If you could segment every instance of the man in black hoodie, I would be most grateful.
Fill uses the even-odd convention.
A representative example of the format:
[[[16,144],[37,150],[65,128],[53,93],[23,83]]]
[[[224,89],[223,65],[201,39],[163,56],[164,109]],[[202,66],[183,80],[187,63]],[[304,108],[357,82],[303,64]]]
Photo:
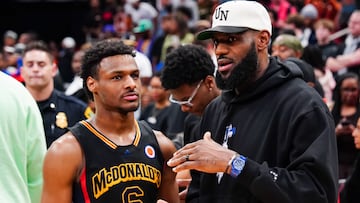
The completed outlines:
[[[176,152],[168,164],[176,172],[188,169],[194,169],[202,172],[198,181],[192,181],[189,190],[198,190],[197,194],[188,195],[187,202],[256,202],[280,203],[285,202],[291,203],[298,202],[316,203],[329,202],[335,203],[337,199],[338,176],[337,155],[334,121],[327,107],[317,92],[306,84],[301,78],[302,73],[299,68],[289,65],[285,65],[268,55],[268,48],[272,30],[269,16],[265,8],[260,4],[254,1],[229,1],[218,6],[215,10],[212,20],[212,28],[203,31],[198,34],[197,38],[201,40],[212,38],[214,44],[214,48],[218,63],[217,84],[223,91],[221,95],[208,105],[201,122],[200,133],[205,135],[203,139],[185,146]]]

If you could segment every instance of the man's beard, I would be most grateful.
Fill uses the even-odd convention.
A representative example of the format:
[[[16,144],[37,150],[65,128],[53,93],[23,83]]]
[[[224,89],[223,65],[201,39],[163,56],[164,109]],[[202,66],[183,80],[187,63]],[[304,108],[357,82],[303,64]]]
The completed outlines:
[[[244,88],[251,84],[255,80],[256,76],[256,73],[258,69],[258,56],[256,51],[255,44],[256,43],[252,42],[251,47],[249,51],[245,57],[240,63],[236,64],[230,75],[227,79],[223,79],[221,75],[217,70],[216,75],[216,83],[219,88],[223,90],[239,89],[239,90]]]

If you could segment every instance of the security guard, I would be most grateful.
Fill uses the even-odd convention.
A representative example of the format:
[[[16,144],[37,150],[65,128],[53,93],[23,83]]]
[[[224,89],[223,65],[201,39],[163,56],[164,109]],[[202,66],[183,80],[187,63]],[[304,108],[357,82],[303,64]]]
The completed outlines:
[[[54,90],[49,99],[42,101],[37,102],[42,115],[47,144],[48,148],[51,144],[51,143],[63,134],[69,129],[67,128],[72,126],[79,121],[86,119],[85,112],[87,107],[85,103],[78,99],[77,98],[64,95],[63,93],[55,89]]]
[[[28,44],[24,50],[23,55],[23,65],[21,68],[21,75],[24,79],[26,87],[37,102],[43,118],[44,128],[48,148],[51,144],[51,143],[67,131],[67,128],[72,126],[80,120],[86,119],[85,113],[87,106],[84,102],[74,97],[67,96],[54,88],[54,78],[58,72],[58,68],[52,55],[46,43],[42,41],[35,41]]]

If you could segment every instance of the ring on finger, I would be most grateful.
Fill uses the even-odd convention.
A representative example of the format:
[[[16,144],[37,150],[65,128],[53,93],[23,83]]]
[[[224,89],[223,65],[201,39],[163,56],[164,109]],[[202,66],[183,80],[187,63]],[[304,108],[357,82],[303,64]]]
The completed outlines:
[[[185,157],[185,161],[190,161],[189,156],[191,155],[187,154]]]

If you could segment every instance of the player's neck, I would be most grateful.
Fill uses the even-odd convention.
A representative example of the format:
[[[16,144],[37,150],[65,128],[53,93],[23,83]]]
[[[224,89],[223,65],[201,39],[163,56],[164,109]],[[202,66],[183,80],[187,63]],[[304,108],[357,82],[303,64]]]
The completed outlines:
[[[100,132],[107,137],[112,140],[118,145],[122,145],[123,142],[114,141],[121,137],[125,137],[127,141],[128,139],[132,140],[133,136],[136,132],[136,122],[134,117],[132,112],[132,114],[125,116],[115,118],[111,116],[100,116],[95,114],[93,118],[88,121]]]
[[[128,145],[132,143],[135,137],[137,130],[135,118],[130,116],[120,120],[121,119],[113,120],[105,119],[102,117],[98,117],[95,115],[90,121],[94,128],[96,129],[113,142],[118,145],[124,145],[122,146]]]

